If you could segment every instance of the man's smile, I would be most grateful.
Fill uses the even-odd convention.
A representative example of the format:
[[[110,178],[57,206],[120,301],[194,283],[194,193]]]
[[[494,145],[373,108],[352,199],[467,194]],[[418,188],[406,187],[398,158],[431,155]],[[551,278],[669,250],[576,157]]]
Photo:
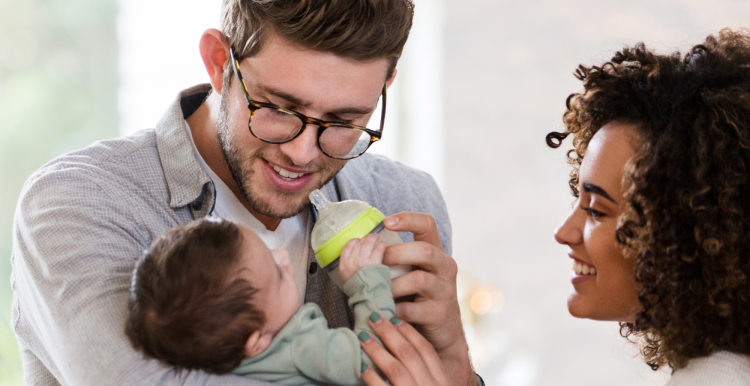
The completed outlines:
[[[307,173],[297,173],[275,165],[271,165],[272,168],[281,176],[289,181],[294,180],[305,175]]]
[[[290,168],[280,166],[272,164],[264,159],[262,159],[263,169],[268,180],[274,187],[282,191],[289,192],[299,192],[307,187],[315,174],[315,172],[300,169],[296,170],[289,170]]]

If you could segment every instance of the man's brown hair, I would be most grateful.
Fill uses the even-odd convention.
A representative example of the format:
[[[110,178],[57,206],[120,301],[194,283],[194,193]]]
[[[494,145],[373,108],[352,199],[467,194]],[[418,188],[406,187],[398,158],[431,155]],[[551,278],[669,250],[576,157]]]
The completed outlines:
[[[226,373],[237,367],[244,356],[244,345],[251,334],[262,327],[265,321],[263,313],[251,305],[251,301],[256,290],[240,275],[243,237],[237,225],[229,221],[211,218],[176,226],[157,239],[139,262],[134,273],[130,292],[129,311],[126,333],[135,348],[144,352],[147,356],[161,360],[179,368],[203,370],[214,373]]]
[[[252,56],[259,52],[271,32],[284,39],[308,49],[331,53],[358,60],[367,60],[387,58],[390,63],[386,78],[390,78],[407,40],[412,24],[414,6],[411,0],[223,0],[221,30],[235,49],[239,59]]]

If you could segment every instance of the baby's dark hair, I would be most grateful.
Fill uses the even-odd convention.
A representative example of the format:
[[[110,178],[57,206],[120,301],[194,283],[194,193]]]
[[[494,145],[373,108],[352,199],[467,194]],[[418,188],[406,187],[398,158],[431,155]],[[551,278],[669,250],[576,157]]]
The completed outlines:
[[[177,226],[159,237],[141,259],[135,269],[130,290],[129,313],[125,331],[135,348],[147,356],[161,360],[181,369],[199,369],[218,374],[226,373],[237,367],[244,357],[244,345],[251,334],[261,328],[265,321],[263,313],[252,305],[251,301],[256,291],[242,275],[241,258],[243,236],[237,225],[227,220],[209,218]]]

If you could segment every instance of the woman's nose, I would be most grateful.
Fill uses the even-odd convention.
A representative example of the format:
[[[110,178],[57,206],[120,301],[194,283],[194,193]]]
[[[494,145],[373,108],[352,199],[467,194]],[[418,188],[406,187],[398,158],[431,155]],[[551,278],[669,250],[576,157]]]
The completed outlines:
[[[579,208],[576,206],[560,225],[557,228],[554,232],[554,238],[559,244],[568,245],[574,245],[580,243],[582,240],[582,235],[581,222],[579,218],[581,215]]]

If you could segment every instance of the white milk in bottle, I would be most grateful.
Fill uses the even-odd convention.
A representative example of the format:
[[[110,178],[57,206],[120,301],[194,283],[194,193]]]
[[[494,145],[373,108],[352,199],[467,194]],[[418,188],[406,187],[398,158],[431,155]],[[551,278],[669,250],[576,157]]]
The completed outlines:
[[[343,248],[351,238],[361,238],[371,233],[377,233],[389,246],[403,242],[397,233],[386,229],[382,223],[385,217],[379,210],[362,201],[356,200],[349,200],[338,202],[331,202],[324,196],[320,190],[314,190],[309,196],[318,213],[318,218],[313,228],[311,236],[311,242],[318,264],[326,271],[337,286],[343,290],[344,284],[340,277],[338,269],[340,255]],[[392,279],[411,271],[411,266],[402,265],[390,267]]]

